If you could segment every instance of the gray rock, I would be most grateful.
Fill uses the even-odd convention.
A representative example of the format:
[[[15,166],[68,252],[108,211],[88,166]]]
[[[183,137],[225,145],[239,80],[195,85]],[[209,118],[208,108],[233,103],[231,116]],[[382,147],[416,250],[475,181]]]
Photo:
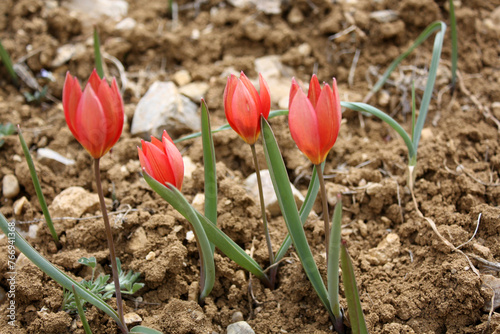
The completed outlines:
[[[248,6],[252,6],[252,5],[256,7],[258,11],[262,11],[266,14],[281,14],[281,0],[229,0],[229,3],[235,7],[242,8]]]
[[[234,323],[242,321],[244,321],[244,318],[242,312],[238,311],[234,312],[232,316],[231,321]]]
[[[3,177],[2,184],[2,186],[3,196],[7,198],[13,198],[17,196],[19,194],[20,190],[19,183],[15,175],[13,174],[8,174]]]
[[[67,44],[60,47],[57,50],[56,56],[54,58],[51,63],[51,67],[55,68],[61,66],[67,62],[74,57],[81,55],[87,52],[86,47],[81,43],[74,44]]]
[[[198,103],[200,103],[201,98],[203,98],[207,92],[209,88],[209,84],[205,82],[193,82],[188,84],[187,84],[179,88],[179,92],[184,95],[190,98],[193,102]]]
[[[264,201],[266,208],[271,214],[273,216],[279,215],[281,212],[277,198],[274,189],[269,171],[270,170],[265,169],[260,172],[262,183],[264,197]],[[256,173],[252,173],[245,181],[245,188],[251,195],[258,204],[260,200],[259,198],[258,185],[257,180]],[[290,183],[295,201],[298,207],[302,204],[304,200],[304,196]]]
[[[243,321],[239,321],[228,326],[227,329],[227,334],[255,334],[254,330],[253,330],[247,322]]]
[[[128,11],[128,2],[124,0],[89,0],[85,1],[75,0],[71,0],[63,3],[66,7],[72,11],[88,16],[94,19],[98,19],[104,15],[116,20],[120,19],[126,15]]]
[[[131,133],[134,135],[139,135],[145,138],[151,135],[160,138],[164,128],[172,138],[187,132],[200,131],[200,117],[198,111],[198,106],[180,93],[176,85],[172,82],[161,82],[157,81],[152,85],[144,96],[139,102],[135,111],[131,127]]]

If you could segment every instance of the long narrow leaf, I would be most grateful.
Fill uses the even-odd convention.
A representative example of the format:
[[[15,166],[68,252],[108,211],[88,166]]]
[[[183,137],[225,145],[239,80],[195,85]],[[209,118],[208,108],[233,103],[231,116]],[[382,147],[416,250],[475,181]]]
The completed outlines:
[[[224,254],[257,277],[265,282],[269,282],[267,276],[259,265],[247,253],[225,234],[212,222],[200,213],[193,209],[196,213],[205,230],[206,234],[210,241],[214,243]],[[147,182],[154,185],[153,189],[164,199],[169,203],[180,213],[187,219],[188,215],[184,206],[180,206],[172,190],[164,186],[155,180],[149,177],[144,173]]]
[[[9,54],[5,49],[0,40],[0,58],[4,64],[12,80],[17,87],[19,83],[18,77],[13,67],[12,61]]]
[[[203,98],[201,101],[201,117],[202,139],[203,148],[204,170],[204,190],[205,196],[204,213],[207,218],[215,224],[217,224],[217,192],[218,194],[217,186],[216,163],[213,139],[211,130],[209,114],[207,106]],[[212,253],[214,253],[215,245],[211,244]]]
[[[458,45],[457,28],[454,4],[453,0],[449,0],[449,8],[450,22],[451,34],[452,48],[451,59],[452,67],[451,65],[452,79],[452,88],[454,88],[456,83],[457,74],[458,60]]]
[[[308,190],[303,203],[301,207],[299,212],[300,218],[302,225],[304,225],[311,211],[317,196],[319,189],[319,181],[317,176],[316,167],[314,166]],[[284,256],[292,243],[292,241],[289,234],[287,234],[281,246],[276,254],[275,258],[275,262],[279,262]],[[325,162],[321,164],[323,170],[324,168]]]
[[[80,298],[78,294],[75,289],[74,284],[72,287],[76,305],[79,316],[82,322],[83,327],[86,334],[92,334],[92,332],[90,328],[84,312]]]
[[[100,48],[100,41],[98,32],[97,27],[94,27],[93,42],[94,47],[95,65],[97,73],[101,79],[104,77],[103,63]]]
[[[332,227],[330,231],[328,259],[327,268],[327,280],[329,299],[333,313],[337,323],[342,323],[342,317],[340,309],[339,296],[339,264],[341,233],[342,203],[341,198],[339,195],[338,200],[334,210],[334,213],[332,221]]]
[[[141,334],[163,334],[163,333],[157,330],[153,329],[143,326],[136,326],[130,330],[130,333]]]
[[[341,102],[341,106],[357,111],[369,113],[379,118],[385,122],[395,130],[401,137],[405,143],[408,149],[409,158],[416,157],[416,151],[414,147],[411,139],[407,132],[391,117],[382,111],[372,106],[365,103]]]
[[[263,134],[264,148],[267,163],[277,198],[284,218],[293,243],[305,271],[313,287],[316,291],[321,301],[325,306],[330,314],[332,314],[326,288],[320,274],[308,244],[298,211],[295,202],[286,170],[280,151],[273,133],[267,121],[261,116],[261,130]]]
[[[201,136],[201,132],[198,132],[182,137],[173,141],[176,143],[184,141],[189,139],[193,139],[198,137]],[[288,114],[288,110],[274,110],[270,112],[268,119],[271,119],[275,117]],[[231,129],[230,124],[226,124],[221,126],[216,129],[212,130],[212,134],[226,130]]]
[[[190,223],[194,230],[200,251],[200,255],[202,263],[202,289],[199,300],[203,300],[209,294],[213,287],[215,280],[215,268],[213,254],[210,244],[204,229],[195,211],[175,186],[168,184],[168,188],[164,186],[154,179],[149,176],[146,172],[143,172],[143,176],[152,189],[179,211]]]
[[[388,68],[374,86],[370,92],[371,96],[379,90],[387,80],[392,72],[399,64],[403,60],[416,48],[426,40],[431,34],[437,30],[442,29],[443,22],[439,21],[436,21],[427,26],[425,30],[421,33],[410,47],[410,48],[403,53],[390,64]]]
[[[37,196],[39,202],[47,225],[52,236],[52,237],[59,248],[60,243],[49,212],[40,184],[33,161],[19,125],[18,126],[18,133],[23,152],[29,168],[32,180]]]
[[[15,229],[14,223],[9,223],[4,216],[0,212],[0,228],[10,240],[15,240],[15,246],[32,262],[46,274],[57,282],[66,289],[72,291],[74,287],[77,292],[81,297],[107,314],[116,322],[119,327],[125,329],[124,323],[122,324],[119,316],[116,311],[98,296],[86,289],[77,282],[71,278],[54,266],[34,249]]]
[[[368,332],[362,309],[355,277],[353,266],[345,244],[341,244],[341,253],[342,275],[345,293],[349,311],[349,315],[352,331],[353,334],[367,334]]]
[[[415,135],[413,141],[413,145],[416,154],[421,134],[426,118],[430,102],[433,92],[440,58],[446,29],[446,24],[443,22],[438,22],[441,30],[437,33],[435,37],[432,56],[431,63],[428,74],[428,77],[424,93],[422,99],[416,124],[415,129]]]

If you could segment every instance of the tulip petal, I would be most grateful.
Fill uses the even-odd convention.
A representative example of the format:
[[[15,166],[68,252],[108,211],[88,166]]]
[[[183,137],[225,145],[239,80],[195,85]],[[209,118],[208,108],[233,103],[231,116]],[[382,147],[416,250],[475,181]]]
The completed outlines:
[[[257,105],[255,100],[253,100],[251,95],[241,81],[239,81],[234,92],[232,103],[233,116],[232,119],[234,125],[233,129],[240,135],[244,141],[251,145],[255,143],[260,133],[260,110]]]
[[[139,147],[137,147],[138,151],[139,158],[142,169],[146,172],[152,177],[154,177],[151,166],[144,153]],[[144,140],[141,140],[142,146],[145,149]]]
[[[320,158],[320,138],[318,132],[318,120],[314,109],[311,103],[301,89],[297,90],[290,106],[289,117],[289,126],[292,137],[299,148],[311,161],[314,165],[321,163]]]
[[[163,151],[164,150],[164,146],[162,142],[162,141],[159,140],[153,136],[151,136],[151,144],[155,145],[157,147],[161,150]]]
[[[95,68],[94,68],[90,76],[87,84],[90,84],[95,93],[99,91],[99,86],[104,82],[105,84],[105,79],[101,79],[98,74]]]
[[[171,142],[172,143],[174,143],[170,136],[169,135],[166,130],[164,130],[162,136],[162,141],[165,141],[165,139]]]
[[[320,145],[322,153],[325,157],[333,146],[337,138],[340,126],[341,114],[340,105],[338,108],[335,104],[335,100],[333,92],[328,84],[325,84],[321,93],[316,107],[316,111],[318,122],[318,132],[320,135]]]
[[[316,108],[319,97],[321,93],[321,87],[317,77],[314,73],[311,79],[308,92],[308,97],[314,108]]]
[[[149,163],[151,168],[151,176],[161,183],[163,184],[170,183],[174,184],[175,180],[173,173],[172,168],[169,163],[169,161],[163,149],[159,149],[156,145],[148,142],[143,142],[143,149],[145,157]]]
[[[171,182],[181,191],[184,174],[184,165],[181,153],[179,151],[172,141],[164,139],[167,137],[162,137],[164,138],[163,142],[165,151],[170,165],[175,182]]]
[[[251,99],[255,104],[260,115],[261,112],[262,113],[263,108],[259,94],[254,86],[246,76],[243,72],[241,72],[240,77],[240,81],[246,88],[251,97]]]
[[[259,93],[261,102],[262,110],[262,114],[267,121],[269,114],[271,106],[270,93],[269,86],[260,73],[259,74],[259,81],[260,91]]]
[[[81,96],[82,92],[80,85],[77,78],[72,77],[69,72],[67,72],[65,81],[63,89],[63,95],[62,99],[65,116],[66,121],[70,130],[76,138],[77,137],[76,126],[76,113]]]
[[[123,126],[123,119],[124,117],[123,106],[121,102],[121,98],[116,99],[112,88],[105,82],[101,82],[103,83],[99,86],[99,90],[96,93],[104,111],[104,115],[106,119],[107,130],[106,131],[106,145],[113,146],[118,140],[121,134]]]
[[[226,86],[224,92],[223,100],[224,102],[224,106],[226,117],[228,121],[232,128],[235,128],[231,124],[233,116],[232,103],[233,98],[235,89],[238,82],[238,80],[235,76],[231,74],[228,78]]]
[[[103,108],[95,93],[90,85],[87,85],[80,100],[76,114],[76,131],[79,136],[74,136],[90,154],[96,159],[102,157],[112,147],[106,147],[107,123]]]
[[[290,107],[290,106],[296,93],[300,88],[298,84],[295,79],[296,78],[292,78],[291,89],[290,88],[289,99],[289,109]]]

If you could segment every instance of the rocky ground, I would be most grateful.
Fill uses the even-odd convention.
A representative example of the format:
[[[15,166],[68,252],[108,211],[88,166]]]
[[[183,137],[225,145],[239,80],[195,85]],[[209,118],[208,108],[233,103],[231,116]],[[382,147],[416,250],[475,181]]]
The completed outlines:
[[[145,287],[126,300],[126,313],[135,313],[144,325],[169,333],[229,333],[228,325],[244,319],[256,333],[332,333],[329,318],[312,289],[292,248],[278,271],[278,288],[271,292],[221,253],[216,254],[217,283],[203,306],[196,303],[199,274],[197,244],[187,236],[190,225],[151,190],[141,177],[136,147],[141,137],[167,130],[175,139],[199,129],[198,108],[201,96],[207,101],[214,128],[225,123],[222,96],[228,74],[243,71],[253,80],[260,71],[270,86],[273,109],[285,108],[292,75],[306,84],[313,72],[329,83],[336,76],[342,101],[361,102],[391,61],[407,49],[428,24],[439,19],[449,24],[449,1],[385,0],[328,1],[324,0],[262,1],[227,0],[177,1],[179,15],[172,17],[166,1],[112,0],[75,1],[5,0],[0,4],[0,40],[13,59],[27,73],[20,88],[11,83],[4,66],[0,66],[0,123],[20,124],[35,160],[42,187],[63,246],[57,250],[44,223],[17,135],[6,136],[0,149],[1,213],[26,233],[31,244],[58,267],[76,279],[90,278],[90,271],[76,261],[83,256],[96,256],[100,272],[109,272],[108,254],[93,178],[91,158],[74,139],[65,123],[60,98],[66,71],[85,81],[94,66],[92,43],[93,25],[99,29],[107,76],[116,76],[122,90],[127,118],[123,134],[112,153],[102,159],[104,187],[112,215],[117,252],[125,268],[140,272]],[[434,94],[419,149],[414,205],[407,184],[407,150],[399,135],[379,120],[345,110],[339,138],[328,158],[325,170],[331,202],[341,192],[344,205],[343,234],[353,259],[364,312],[370,333],[496,333],[500,320],[496,313],[488,314],[498,278],[498,266],[486,266],[484,260],[495,264],[500,255],[499,121],[500,115],[500,1],[455,1],[459,41],[459,79],[456,89],[451,93],[451,40],[448,28]],[[258,201],[244,186],[253,169],[249,147],[231,130],[214,134],[219,184],[218,225],[265,267],[267,252],[262,234]],[[7,296],[0,303],[0,333],[84,333],[76,317],[61,310],[63,289],[18,253],[16,269],[16,328],[7,325]],[[432,52],[432,37],[399,66],[383,89],[367,102],[391,115],[408,129],[411,82],[416,82],[417,94],[421,97]],[[271,120],[293,185],[304,195],[311,172],[311,164],[294,146],[284,116]],[[187,165],[183,194],[197,205],[203,186],[201,140],[195,138],[178,143]],[[322,207],[318,201],[305,229],[321,271],[326,273],[322,229]],[[112,320],[94,307],[86,309],[93,333],[118,333]],[[273,244],[279,245],[287,232],[281,215],[272,206],[268,208]],[[9,291],[7,251],[0,251],[0,292]],[[23,93],[34,94],[35,85],[49,89],[46,98],[29,102]],[[454,251],[438,237],[428,221],[435,222],[440,235],[463,252]],[[265,165],[261,144],[257,145],[260,162]],[[6,250],[7,240],[2,238],[0,248]],[[341,304],[347,305],[341,287]],[[248,294],[250,284],[255,300]]]

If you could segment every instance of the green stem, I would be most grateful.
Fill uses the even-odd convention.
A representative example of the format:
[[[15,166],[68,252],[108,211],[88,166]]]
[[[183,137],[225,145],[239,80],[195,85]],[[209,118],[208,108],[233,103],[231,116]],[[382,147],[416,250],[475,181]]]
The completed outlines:
[[[251,147],[252,154],[253,156],[256,173],[258,186],[260,202],[265,237],[267,245],[270,263],[270,265],[274,265],[274,254],[272,249],[272,245],[269,233],[267,218],[266,214],[262,184],[259,165],[255,147],[255,144],[252,144]],[[278,267],[279,266],[275,266],[270,269],[270,276],[271,286],[273,290]]]
[[[94,165],[96,180],[96,185],[100,203],[101,210],[105,226],[107,239],[111,262],[113,279],[115,287],[117,310],[121,321],[124,327],[121,328],[123,333],[129,333],[125,323],[124,318],[122,298],[116,259],[115,251],[112,232],[108,217],[102,189],[101,179],[100,172],[99,164],[100,158],[94,160]]]
[[[319,163],[316,167],[318,178],[320,185],[320,189],[322,201],[323,209],[323,215],[325,235],[325,242],[326,258],[328,261],[328,254],[329,244],[330,232],[329,215],[326,189],[323,174],[323,172]]]

